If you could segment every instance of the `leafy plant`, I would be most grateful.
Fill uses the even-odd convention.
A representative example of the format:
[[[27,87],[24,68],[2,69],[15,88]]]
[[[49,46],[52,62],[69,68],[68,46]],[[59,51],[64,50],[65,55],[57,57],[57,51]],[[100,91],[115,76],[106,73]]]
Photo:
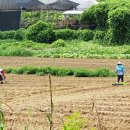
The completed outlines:
[[[3,110],[0,105],[0,130],[5,130],[5,118],[4,118],[4,113]],[[0,104],[1,105],[1,104]]]
[[[80,130],[85,127],[87,122],[88,122],[85,118],[81,117],[80,113],[79,112],[75,112],[71,115],[67,116],[63,119],[63,126],[62,130]]]
[[[22,29],[17,30],[14,35],[14,39],[17,40],[19,40],[20,41],[25,39],[26,35],[26,30],[21,28]]]
[[[61,39],[57,39],[59,40],[54,41],[51,46],[54,47],[65,47],[67,43],[63,40]]]
[[[55,30],[56,39],[58,40],[59,39],[67,40],[72,39],[76,38],[75,37],[75,31],[70,29],[58,29],[60,30]]]
[[[130,10],[126,8],[121,8],[123,7],[119,8],[118,8],[114,10],[109,12],[109,18],[108,23],[109,21],[109,27],[111,31],[112,34],[110,38],[108,39],[111,39],[111,42],[116,43],[122,44],[124,43],[128,32],[129,32],[130,26],[130,20],[129,22],[130,16]]]
[[[38,67],[28,66],[24,66],[26,67],[12,68],[8,68],[6,69],[6,73],[22,74],[31,74],[42,75],[49,74],[59,76],[71,76],[73,75],[77,77],[108,77],[113,76],[111,77],[116,76],[113,74],[115,73],[111,71],[111,70],[103,68],[98,69],[94,70],[88,69],[82,69],[76,68],[72,69],[68,68],[64,68],[48,67]]]
[[[41,31],[45,30],[49,28],[49,24],[46,23],[41,21],[38,21],[38,22],[28,27],[27,32],[27,39],[37,42],[37,37]]]
[[[55,41],[56,37],[55,39],[55,34],[53,30],[49,28],[40,32],[39,33],[37,36],[36,41],[42,43],[53,43],[51,42]]]

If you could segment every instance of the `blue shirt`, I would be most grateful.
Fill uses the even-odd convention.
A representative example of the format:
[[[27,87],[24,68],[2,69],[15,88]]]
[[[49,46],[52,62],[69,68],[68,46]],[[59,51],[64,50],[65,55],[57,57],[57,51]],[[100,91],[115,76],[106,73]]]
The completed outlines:
[[[125,71],[125,69],[123,65],[122,64],[118,64],[116,67],[115,71],[117,75],[124,75]]]

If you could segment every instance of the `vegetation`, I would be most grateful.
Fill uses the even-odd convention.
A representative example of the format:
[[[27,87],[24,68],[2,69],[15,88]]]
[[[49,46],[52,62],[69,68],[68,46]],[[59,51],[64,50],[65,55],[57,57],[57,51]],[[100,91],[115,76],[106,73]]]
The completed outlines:
[[[21,20],[20,24],[21,23],[20,27],[21,25],[21,28],[27,28],[31,25],[35,24],[36,23],[40,20],[48,23],[54,28],[56,27],[56,23],[57,21],[62,19],[63,17],[63,16],[62,12],[52,11],[41,11],[35,12],[37,11],[32,12],[32,11],[30,12],[22,11]]]
[[[99,3],[99,4],[93,6],[84,12],[81,17],[81,21],[82,23],[91,24],[89,25],[93,24],[96,25],[98,30],[101,31],[106,31],[105,36],[106,37],[102,37],[102,41],[105,43],[109,43],[120,44],[129,43],[130,39],[129,33],[130,27],[130,20],[129,22],[130,16],[130,2],[127,0],[104,0],[104,1]]]
[[[98,27],[94,30],[88,29],[81,30],[83,29],[76,30],[68,29],[69,28],[63,29],[58,29],[54,28],[52,21],[48,23],[50,16],[55,22],[57,17],[62,20],[62,14],[58,12],[55,15],[54,12],[22,12],[22,18],[23,22],[25,19],[29,22],[26,29],[22,28],[16,31],[0,31],[0,56],[25,56],[48,57],[52,57],[57,58],[61,57],[66,58],[125,58],[129,59],[130,57],[129,43],[130,43],[130,4],[125,0],[111,0],[109,1],[105,0],[98,4],[93,6],[84,12],[81,16],[81,22],[88,24],[94,24]],[[31,21],[33,18],[35,22]],[[42,20],[43,21],[39,21],[39,19]]]
[[[30,40],[34,41],[35,42],[43,42],[50,43],[54,41],[55,39],[55,35],[49,24],[45,23],[45,22],[40,21],[38,22],[33,25],[29,26],[29,28],[27,30],[27,39]]]
[[[80,113],[78,112],[76,112],[71,115],[65,117],[63,121],[63,124],[64,126],[62,130],[82,130],[80,129],[85,128],[86,124],[88,124],[88,122],[84,119],[86,118],[81,117]]]
[[[89,120],[87,120],[83,117],[81,116],[80,112],[73,112],[75,113],[71,113],[73,114],[71,115],[66,116],[63,120],[63,129],[61,130],[80,130],[86,128],[89,130],[98,130],[94,128],[89,128],[89,124],[88,126],[89,122]]]
[[[129,45],[113,46],[105,46],[97,43],[93,43],[92,41],[85,42],[80,40],[58,40],[51,44],[46,44],[42,43],[42,44],[30,41],[25,41],[7,40],[0,40],[0,56],[25,56],[44,57],[49,57],[60,58],[58,57],[65,58],[98,58],[96,59],[103,58],[105,59],[110,58],[114,58],[112,59],[119,58],[119,59],[122,58],[130,59],[130,52]]]
[[[68,68],[64,68],[48,67],[40,67],[24,66],[26,67],[12,68],[6,68],[6,73],[21,74],[31,74],[42,75],[40,76],[47,74],[49,74],[59,76],[69,76],[84,77],[108,77],[115,76],[114,72],[113,72],[110,70],[105,68],[101,68],[94,70],[87,69],[73,68],[74,69]]]

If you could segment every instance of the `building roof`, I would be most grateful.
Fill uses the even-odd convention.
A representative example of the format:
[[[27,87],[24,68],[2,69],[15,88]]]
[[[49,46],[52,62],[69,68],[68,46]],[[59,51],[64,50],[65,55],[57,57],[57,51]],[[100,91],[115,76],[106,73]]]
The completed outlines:
[[[87,9],[91,7],[93,5],[99,3],[95,0],[72,0],[74,3],[75,1],[80,3],[78,7],[77,5],[77,10],[82,10],[82,11]]]
[[[73,10],[69,10],[62,13],[66,15],[71,15],[82,14],[83,12],[84,11]]]
[[[20,9],[29,10],[38,10],[47,9],[46,5],[42,2],[38,0],[16,0],[17,4],[18,5]]]
[[[74,2],[70,0],[56,0],[56,1],[49,4],[48,4],[51,10],[52,9],[64,11],[65,10],[75,9],[79,4],[79,3]]]
[[[18,8],[18,7],[15,0],[0,0],[0,10],[17,10]]]
[[[93,5],[99,3],[95,0],[69,0],[80,4],[77,6],[77,10],[81,10],[82,11],[87,9]],[[46,3],[44,4],[49,4],[54,2],[57,0],[38,0],[40,1]]]

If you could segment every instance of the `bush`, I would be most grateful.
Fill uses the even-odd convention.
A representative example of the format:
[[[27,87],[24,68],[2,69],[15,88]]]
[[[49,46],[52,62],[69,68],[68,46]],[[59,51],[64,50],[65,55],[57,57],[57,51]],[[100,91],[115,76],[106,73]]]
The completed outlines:
[[[80,113],[79,112],[75,112],[71,115],[67,116],[63,119],[64,124],[62,125],[64,125],[62,129],[63,130],[80,130],[84,128],[85,128],[87,122],[88,125],[88,122],[85,118],[81,117]]]
[[[104,40],[104,38],[106,34],[106,33],[107,32],[98,30],[95,32],[94,39],[94,40],[98,40],[103,42]]]
[[[71,76],[73,75],[77,77],[106,77],[115,76],[113,72],[107,69],[102,68],[102,69],[93,70],[81,69],[75,69],[63,68],[47,67],[38,67],[24,66],[26,67],[16,68],[9,68],[7,69],[7,73],[11,73],[24,74],[35,74],[39,75],[42,74],[40,75],[49,74],[59,76]]]
[[[109,8],[108,4],[106,2],[102,2],[98,4],[91,7],[87,10],[81,15],[81,23],[82,23],[90,25],[94,25],[93,24],[97,25],[97,28],[102,29],[104,29],[108,27],[107,23]]]
[[[0,39],[3,40],[4,38],[4,34],[1,30],[0,32]]]
[[[126,8],[118,8],[110,12],[109,13],[109,21],[108,19],[109,23],[109,27],[111,32],[111,37],[109,38],[110,40],[111,41],[115,43],[119,43],[120,44],[124,43],[130,28],[130,19],[129,21],[130,17],[130,10]]]
[[[51,42],[55,41],[56,37],[55,39],[55,34],[52,29],[48,28],[48,29],[42,31],[38,33],[36,40],[37,42],[44,43],[53,43]]]
[[[58,39],[58,40],[53,42],[52,45],[52,47],[65,47],[67,43],[63,40],[62,39]]]
[[[14,35],[14,39],[17,40],[19,40],[20,41],[25,39],[26,35],[26,30],[24,29],[20,29],[16,31]]]
[[[76,38],[75,35],[75,31],[70,29],[58,29],[60,30],[55,30],[56,39],[58,40],[59,39],[67,40],[71,40],[75,38]]]
[[[93,40],[94,35],[94,31],[87,29],[83,30],[79,30],[77,31],[77,35],[80,40],[89,41],[89,40]]]
[[[77,69],[74,73],[74,76],[77,77],[93,77],[92,74],[93,73],[89,70],[88,70],[79,69],[78,71]]]
[[[6,39],[13,39],[15,34],[15,31],[0,31],[0,38],[1,40]]]
[[[111,11],[116,9],[119,8],[125,7],[129,9],[130,8],[130,4],[129,0],[112,0],[108,1],[106,0],[106,1],[109,6],[109,10]]]
[[[44,22],[40,21],[28,27],[27,32],[27,39],[31,40],[35,42],[37,42],[37,37],[41,31],[48,29],[50,27],[49,24],[48,24]]]
[[[11,47],[7,49],[6,50],[5,55],[10,56],[32,56],[32,52],[29,50],[23,49],[25,48],[19,48]]]
[[[95,74],[93,75],[96,75],[98,77],[105,77],[114,76],[114,72],[113,74],[109,69],[101,68],[99,69],[98,69],[94,72]]]

